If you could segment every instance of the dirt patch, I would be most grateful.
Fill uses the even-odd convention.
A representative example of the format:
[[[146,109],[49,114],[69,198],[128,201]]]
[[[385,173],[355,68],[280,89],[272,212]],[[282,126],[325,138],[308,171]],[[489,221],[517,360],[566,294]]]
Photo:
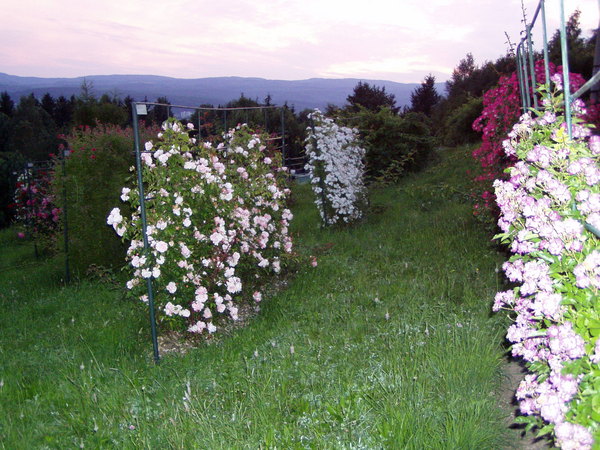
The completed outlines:
[[[169,331],[161,333],[157,338],[160,355],[172,354],[178,354],[182,355],[191,349],[198,347],[202,343],[213,343],[229,335],[236,329],[246,326],[260,311],[260,304],[240,303],[236,305],[238,308],[238,320],[234,321],[229,320],[222,323],[219,327],[218,336],[212,335],[205,333],[199,336],[177,331]],[[282,291],[288,286],[289,280],[284,278],[273,281],[267,288],[263,290],[263,301],[278,292]]]
[[[551,444],[547,439],[535,437],[536,433],[535,429],[525,433],[525,425],[514,423],[515,418],[519,415],[518,406],[514,396],[516,390],[520,382],[525,376],[527,372],[523,364],[511,358],[507,358],[503,368],[503,382],[499,394],[500,403],[502,408],[508,413],[506,421],[507,427],[511,430],[511,434],[513,438],[511,444],[505,447],[505,450],[526,450],[536,450],[549,449],[553,448]]]

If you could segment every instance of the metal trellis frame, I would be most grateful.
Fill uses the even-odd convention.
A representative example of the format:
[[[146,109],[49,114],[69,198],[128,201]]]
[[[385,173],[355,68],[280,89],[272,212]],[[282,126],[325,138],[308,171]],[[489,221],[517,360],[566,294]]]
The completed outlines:
[[[142,223],[142,232],[144,251],[149,253],[150,249],[147,231],[146,202],[147,198],[145,197],[143,176],[141,158],[141,154],[147,151],[141,149],[139,126],[139,116],[147,115],[148,111],[147,106],[164,106],[170,108],[179,108],[187,110],[202,111],[222,111],[224,120],[225,130],[227,130],[227,111],[246,111],[247,117],[249,110],[257,110],[280,109],[281,125],[281,146],[275,149],[282,151],[282,160],[284,167],[286,162],[285,135],[285,126],[284,107],[274,106],[242,107],[215,108],[213,107],[196,107],[180,105],[175,105],[153,102],[132,102],[132,116],[134,136],[134,148],[136,163],[137,179],[140,202],[140,216]],[[157,336],[156,317],[152,277],[148,277],[147,284],[149,315],[154,360],[157,364],[160,359]],[[201,123],[200,114],[198,114],[198,142],[200,142],[201,134]]]
[[[540,13],[542,21],[543,51],[545,75],[545,84],[549,86],[550,80],[545,0],[539,0],[531,23],[525,25],[525,34],[518,45],[516,54],[518,78],[523,110],[526,111],[532,107],[537,109],[539,106],[537,100],[535,70],[533,57],[534,53],[532,43],[531,32]],[[560,0],[560,39],[563,74],[563,84],[565,116],[569,138],[572,138],[572,114],[571,107],[574,100],[580,97],[597,84],[600,80],[600,72],[598,72],[575,93],[571,93],[565,14],[564,0]],[[529,63],[529,70],[527,66],[527,59]]]

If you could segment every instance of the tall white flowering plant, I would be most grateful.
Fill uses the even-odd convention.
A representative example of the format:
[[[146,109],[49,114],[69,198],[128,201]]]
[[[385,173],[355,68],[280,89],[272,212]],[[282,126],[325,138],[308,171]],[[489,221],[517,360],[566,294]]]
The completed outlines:
[[[497,201],[501,211],[499,225],[503,232],[498,237],[511,248],[513,255],[503,266],[506,276],[518,287],[497,294],[493,310],[511,310],[514,321],[508,330],[507,337],[512,344],[512,354],[524,360],[530,372],[521,383],[516,393],[523,416],[518,419],[529,427],[538,426],[541,434],[551,434],[559,447],[566,449],[589,449],[600,442],[600,240],[600,137],[591,135],[591,130],[575,117],[571,140],[568,135],[562,109],[563,95],[554,90],[553,95],[544,100],[545,111],[524,114],[503,145],[506,153],[520,160],[508,170],[510,180],[495,182]],[[575,113],[583,114],[583,103],[577,100],[573,106]]]
[[[281,167],[281,156],[276,153],[268,154],[264,136],[255,134],[245,126],[239,126],[225,135],[225,142],[215,146],[209,143],[197,145],[178,121],[170,119],[163,126],[163,131],[156,142],[146,142],[142,155],[143,175],[146,191],[147,233],[150,251],[144,251],[138,189],[133,186],[123,188],[121,200],[130,203],[134,214],[130,217],[122,217],[119,207],[112,210],[107,221],[122,238],[131,242],[126,256],[133,275],[126,286],[139,300],[148,301],[144,279],[152,278],[156,294],[157,315],[159,322],[194,333],[214,333],[220,321],[238,319],[239,302],[244,298],[259,302],[263,294],[252,286],[258,286],[261,275],[280,272],[286,255],[292,252],[292,241],[287,228],[293,214],[285,207],[289,191],[284,185],[285,169]]]
[[[306,168],[310,175],[312,187],[316,197],[315,202],[319,210],[324,225],[332,225],[338,223],[350,223],[362,217],[366,204],[366,190],[364,182],[364,161],[365,151],[359,144],[358,132],[354,129],[339,126],[331,119],[325,116],[317,109],[309,115],[312,125],[307,130],[307,137],[305,141],[305,147],[308,158]]]

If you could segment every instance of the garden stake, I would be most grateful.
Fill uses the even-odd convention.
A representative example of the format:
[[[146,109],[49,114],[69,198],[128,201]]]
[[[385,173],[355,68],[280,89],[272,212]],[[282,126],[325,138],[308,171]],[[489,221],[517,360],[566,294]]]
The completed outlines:
[[[29,205],[27,217],[27,226],[29,235],[33,237],[34,250],[35,258],[38,260],[39,256],[36,239],[32,229],[33,227],[31,220],[31,216],[35,215],[34,202],[33,203],[31,184],[33,179],[32,174],[33,169],[34,165],[32,162],[28,162],[25,169],[27,184],[27,193],[29,201]]]
[[[326,226],[329,224],[327,215],[326,204],[325,190],[325,186],[323,178],[324,178],[324,173],[322,177],[321,175],[319,178],[321,190],[321,199],[323,206],[323,217],[325,225]],[[313,145],[317,154],[318,152],[318,143],[316,139],[314,120],[311,117],[311,123],[312,135]],[[322,161],[319,162],[323,165]]]
[[[282,108],[280,113],[281,117],[281,131],[282,141],[281,145],[282,145],[281,149],[282,155],[282,166],[287,168],[286,163],[286,157],[285,144],[286,146],[285,137],[285,126],[284,113],[284,109]]]
[[[69,154],[69,150],[65,149],[62,154],[61,163],[62,168],[63,184],[62,194],[63,196],[63,206],[64,204],[63,217],[64,222],[63,229],[64,241],[65,261],[65,282],[70,284],[70,275],[69,256],[68,233],[67,201],[66,180],[66,170],[65,157]]]
[[[560,29],[561,47],[563,71],[563,85],[565,109],[565,115],[569,139],[572,139],[572,130],[571,103],[570,82],[569,78],[570,70],[569,72],[568,53],[566,39],[566,32],[564,12],[564,0],[560,0],[560,21],[561,19]]]
[[[137,108],[138,104],[134,101],[132,110],[133,122],[134,140],[138,181],[138,185],[140,204],[140,210],[142,222],[142,231],[144,250],[149,253],[149,246],[147,234],[147,226],[145,204],[145,199],[143,183],[139,133]],[[157,340],[154,300],[152,280],[149,276],[147,283],[149,310],[150,321],[154,360],[157,364],[160,358]]]

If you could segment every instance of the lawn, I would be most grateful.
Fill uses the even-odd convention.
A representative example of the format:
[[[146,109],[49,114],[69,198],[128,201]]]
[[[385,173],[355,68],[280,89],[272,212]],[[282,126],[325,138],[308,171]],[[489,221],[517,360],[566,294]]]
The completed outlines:
[[[468,148],[440,149],[436,160],[424,173],[407,176],[400,184],[372,190],[370,211],[365,221],[349,229],[321,229],[307,184],[296,186],[293,229],[299,253],[317,256],[318,267],[304,266],[284,283],[277,282],[262,304],[260,313],[232,331],[183,354],[168,354],[154,365],[146,310],[125,298],[122,288],[103,278],[64,285],[61,258],[36,261],[31,243],[16,241],[13,230],[2,230],[0,241],[0,447],[5,448],[274,448],[354,448],[465,449],[502,448],[507,445],[506,415],[497,398],[502,376],[504,322],[501,316],[490,314],[493,297],[501,282],[499,268],[504,258],[491,243],[489,233],[474,219],[466,199]]]

